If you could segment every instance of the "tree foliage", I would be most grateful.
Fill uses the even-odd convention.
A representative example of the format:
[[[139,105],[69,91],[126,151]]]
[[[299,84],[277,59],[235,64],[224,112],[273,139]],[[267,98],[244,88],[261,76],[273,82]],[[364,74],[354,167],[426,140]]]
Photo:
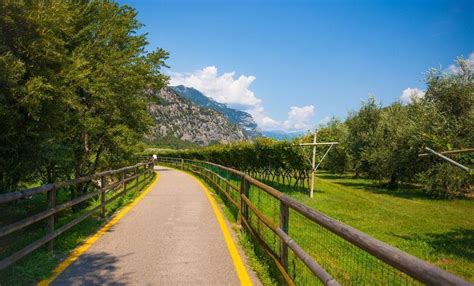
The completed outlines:
[[[16,189],[20,183],[41,177],[43,182],[82,176],[103,169],[121,165],[136,152],[136,143],[140,142],[152,122],[146,108],[147,99],[146,90],[150,88],[162,88],[168,79],[159,71],[168,55],[162,48],[152,52],[146,52],[146,35],[137,33],[141,25],[136,18],[136,11],[130,7],[107,1],[54,1],[1,1],[0,6],[0,131],[0,190],[7,191]]]

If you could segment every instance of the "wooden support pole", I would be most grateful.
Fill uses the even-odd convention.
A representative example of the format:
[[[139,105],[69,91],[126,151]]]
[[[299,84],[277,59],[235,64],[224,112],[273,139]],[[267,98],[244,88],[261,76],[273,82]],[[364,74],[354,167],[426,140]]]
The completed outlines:
[[[181,159],[181,170],[184,170],[184,161],[185,160]]]
[[[289,208],[287,205],[280,201],[280,227],[287,235],[288,233],[289,217]],[[280,261],[285,270],[288,271],[288,246],[281,238],[280,240]]]
[[[56,188],[53,188],[53,189],[47,192],[47,195],[48,209],[52,209],[56,207]],[[51,235],[54,231],[55,227],[54,228],[55,220],[55,214],[51,214],[48,218],[47,223],[47,233]],[[52,238],[47,244],[47,248],[49,252],[53,252],[54,245],[54,241]]]
[[[316,159],[316,145],[313,145],[312,160],[311,180],[310,193],[310,198],[313,198],[314,188],[315,167]],[[316,144],[317,140],[317,131],[315,131],[313,139],[313,144]]]

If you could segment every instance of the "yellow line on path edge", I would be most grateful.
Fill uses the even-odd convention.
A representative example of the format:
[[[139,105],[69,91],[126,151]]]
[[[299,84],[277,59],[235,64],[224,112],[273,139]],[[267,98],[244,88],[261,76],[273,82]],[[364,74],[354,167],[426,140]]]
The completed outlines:
[[[252,285],[252,283],[241,257],[233,240],[229,230],[226,224],[223,216],[215,200],[206,186],[197,178],[193,175],[180,170],[177,170],[191,176],[200,186],[203,190],[207,198],[211,205],[220,227],[225,241],[232,260],[241,284],[242,285]]]
[[[68,257],[59,264],[53,271],[52,275],[48,278],[39,282],[36,286],[46,286],[53,282],[62,272],[82,255],[88,249],[104,234],[115,224],[124,216],[140,201],[150,192],[159,179],[160,177],[159,173],[155,172],[157,176],[153,182],[148,187],[145,191],[144,191],[131,203],[122,208],[114,217],[99,230],[95,234],[91,236],[82,244],[73,250]]]

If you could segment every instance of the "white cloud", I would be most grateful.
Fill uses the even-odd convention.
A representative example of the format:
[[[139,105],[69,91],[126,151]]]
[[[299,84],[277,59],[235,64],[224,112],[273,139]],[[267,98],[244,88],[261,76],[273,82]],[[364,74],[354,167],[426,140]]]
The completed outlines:
[[[425,93],[426,92],[417,88],[406,88],[405,91],[404,89],[400,98],[401,102],[405,104],[409,104],[412,103],[412,102],[424,97]]]
[[[228,72],[218,76],[218,69],[214,66],[209,66],[191,73],[185,73],[169,72],[171,86],[181,85],[192,87],[200,91],[205,95],[219,102],[227,104],[232,107],[249,112],[262,130],[284,130],[288,131],[301,130],[306,130],[310,128],[310,122],[314,114],[314,106],[310,105],[301,107],[294,106],[290,107],[287,120],[281,121],[276,120],[270,117],[265,111],[262,100],[256,97],[255,93],[250,89],[250,85],[256,80],[255,76],[240,75],[237,79],[234,72]]]
[[[291,106],[288,115],[288,119],[283,122],[283,127],[288,130],[306,130],[310,128],[309,122],[314,115],[314,105],[309,105],[307,106],[299,107],[295,106]]]
[[[460,67],[454,64],[451,64],[447,69],[447,71],[454,74],[458,74],[460,71]],[[471,53],[467,59],[465,59],[467,64],[472,68],[474,68],[474,52],[472,53]]]
[[[197,71],[193,73],[188,73],[184,74],[180,73],[173,73],[169,75],[171,76],[170,83],[172,85],[183,85],[189,87],[193,87],[202,92],[207,96],[212,98],[219,102],[228,104],[228,105],[236,107],[246,107],[260,104],[261,102],[249,88],[251,84],[256,78],[253,76],[248,76],[242,75],[234,80],[235,72],[225,73],[219,76],[217,74],[217,68],[214,66],[210,66]]]

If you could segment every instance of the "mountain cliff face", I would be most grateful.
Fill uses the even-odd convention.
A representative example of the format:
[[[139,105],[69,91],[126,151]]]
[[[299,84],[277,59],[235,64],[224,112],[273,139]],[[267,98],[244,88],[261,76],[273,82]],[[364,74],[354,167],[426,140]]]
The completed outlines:
[[[150,92],[154,102],[148,106],[149,112],[157,123],[155,128],[153,129],[152,140],[171,137],[203,146],[215,143],[228,143],[234,141],[246,140],[250,137],[245,134],[243,130],[236,125],[232,123],[221,113],[212,109],[204,108],[180,95],[173,89],[168,87],[156,92]]]
[[[170,87],[180,95],[188,99],[198,105],[202,107],[216,111],[224,115],[230,122],[235,124],[239,126],[244,132],[247,137],[255,138],[262,135],[257,129],[257,125],[252,117],[249,113],[233,109],[224,104],[217,102],[211,98],[207,97],[199,91],[193,88],[186,87],[182,85]]]

